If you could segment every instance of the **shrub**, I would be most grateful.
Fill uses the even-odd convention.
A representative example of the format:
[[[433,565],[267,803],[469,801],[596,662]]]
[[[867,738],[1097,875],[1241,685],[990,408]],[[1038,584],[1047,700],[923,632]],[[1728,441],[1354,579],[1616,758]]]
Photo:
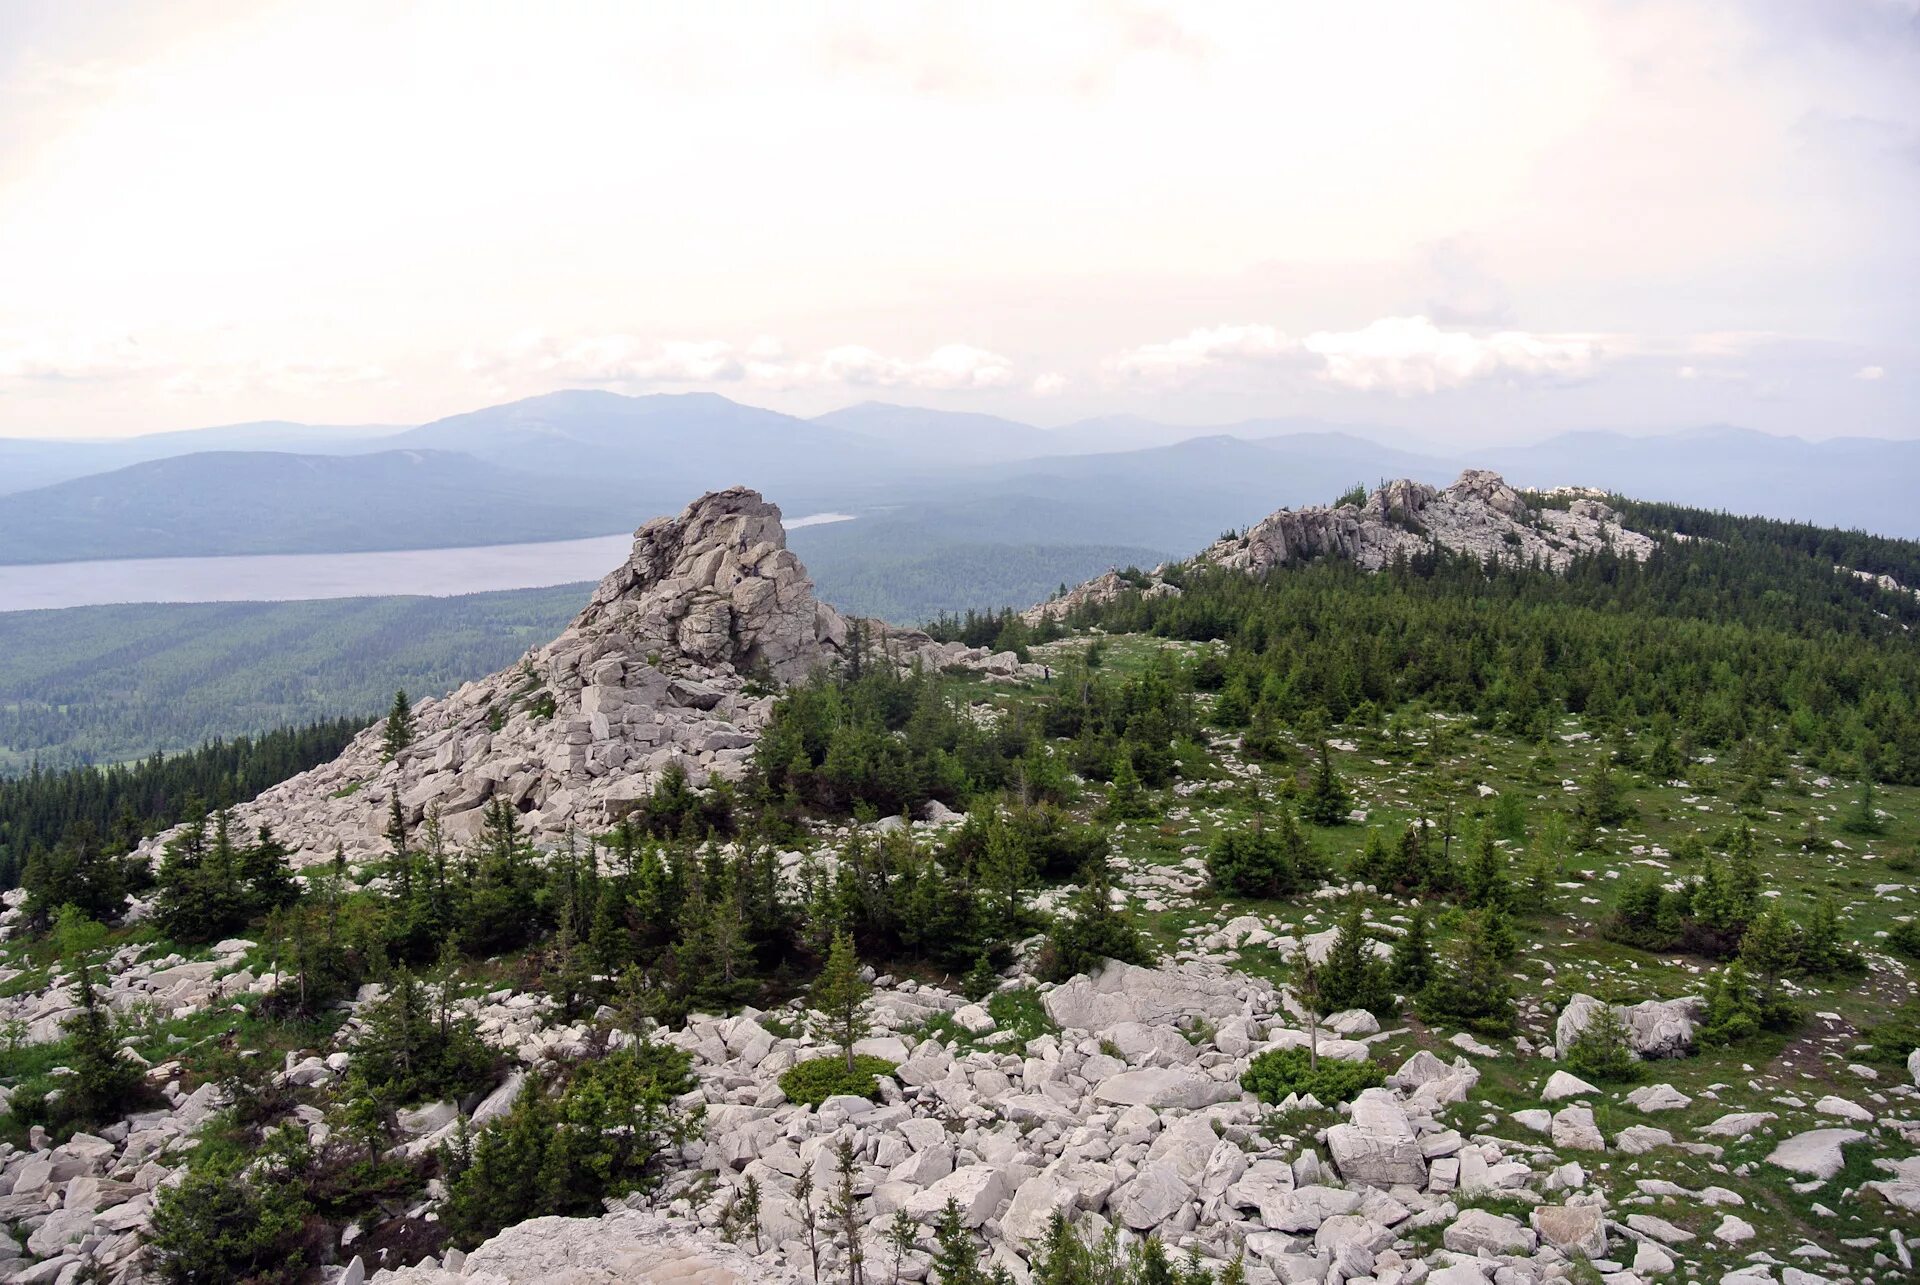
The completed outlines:
[[[1153,962],[1153,952],[1130,919],[1111,905],[1108,879],[1102,863],[1090,869],[1084,886],[1074,895],[1068,915],[1056,921],[1036,962],[1036,970],[1042,981],[1059,982],[1098,968],[1110,959],[1142,966]]]
[[[443,994],[438,1005],[431,1004],[425,988],[409,972],[400,973],[388,995],[370,1007],[365,1016],[367,1029],[354,1046],[353,1075],[374,1095],[401,1105],[422,1101],[455,1099],[486,1086],[493,1076],[500,1058],[480,1035],[473,1019],[451,1015]]]
[[[245,1151],[223,1148],[205,1154],[178,1185],[160,1187],[147,1239],[148,1251],[161,1278],[173,1285],[228,1285],[298,1281],[304,1273],[303,1230],[310,1209],[297,1178],[308,1160],[304,1141],[290,1131],[272,1136],[261,1163]]]
[[[1625,1025],[1612,1005],[1605,1003],[1570,1045],[1565,1059],[1567,1068],[1574,1074],[1597,1083],[1630,1082],[1639,1078],[1642,1066],[1632,1053]]]
[[[1225,895],[1272,899],[1289,896],[1325,881],[1326,865],[1310,846],[1290,813],[1282,813],[1278,826],[1270,831],[1257,823],[1249,828],[1224,831],[1213,842],[1206,859],[1209,875],[1215,890]]]
[[[674,1100],[695,1087],[688,1053],[668,1046],[645,1043],[579,1066],[561,1092],[551,1094],[542,1080],[531,1078],[510,1112],[470,1137],[464,1133],[440,1156],[449,1187],[442,1217],[455,1244],[470,1247],[505,1226],[545,1215],[580,1216],[599,1214],[603,1200],[645,1190],[652,1185],[651,1161],[663,1150],[698,1135],[702,1114],[678,1109]]]
[[[875,1056],[856,1056],[851,1070],[842,1056],[833,1055],[797,1063],[780,1077],[780,1087],[791,1102],[806,1106],[817,1106],[829,1097],[839,1095],[875,1098],[878,1077],[892,1074],[898,1068],[895,1062]]]
[[[1307,1050],[1290,1048],[1266,1052],[1254,1057],[1241,1078],[1241,1086],[1269,1104],[1279,1103],[1290,1094],[1311,1095],[1323,1105],[1330,1106],[1350,1100],[1366,1089],[1383,1084],[1385,1077],[1384,1067],[1372,1062],[1347,1062],[1323,1057],[1315,1067]]]

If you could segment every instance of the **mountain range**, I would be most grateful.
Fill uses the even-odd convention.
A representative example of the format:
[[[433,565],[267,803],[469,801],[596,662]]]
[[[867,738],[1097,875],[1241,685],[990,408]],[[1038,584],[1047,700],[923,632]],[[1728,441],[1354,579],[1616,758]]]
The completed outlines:
[[[1562,434],[1531,445],[1431,454],[1384,444],[1392,430],[1279,418],[1191,428],[1122,415],[1046,429],[1000,417],[868,402],[807,420],[704,393],[638,396],[574,389],[492,406],[404,429],[257,423],[94,443],[0,438],[0,564],[139,557],[456,547],[610,534],[676,508],[689,493],[747,484],[775,498],[791,518],[831,510],[859,520],[795,531],[795,542],[826,586],[853,591],[843,605],[910,618],[957,606],[1027,599],[1123,559],[1146,563],[1195,548],[1280,506],[1320,503],[1389,475],[1442,485],[1466,467],[1495,468],[1523,488],[1581,482],[1647,498],[1904,536],[1920,535],[1920,511],[1909,494],[1920,473],[1920,441],[1851,438],[1812,442],[1721,426],[1648,437],[1601,431]]]

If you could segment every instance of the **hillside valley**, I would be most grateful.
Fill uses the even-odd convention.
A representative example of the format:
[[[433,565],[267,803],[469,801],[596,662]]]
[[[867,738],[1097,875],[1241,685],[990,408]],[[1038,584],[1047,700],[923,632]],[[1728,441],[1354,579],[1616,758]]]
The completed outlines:
[[[1170,556],[1000,604],[895,625],[833,604],[797,552],[868,520],[785,532],[779,507],[738,486],[646,523],[598,586],[481,599],[364,605],[363,648],[321,700],[355,700],[414,644],[418,682],[369,723],[326,723],[156,762],[0,781],[0,1023],[0,1276],[30,1281],[526,1282],[912,1280],[1440,1285],[1877,1283],[1907,1276],[1920,1200],[1920,806],[1920,544],[1572,490],[1533,492],[1476,472],[1398,480],[1204,533]],[[303,603],[205,609],[201,648],[228,628],[235,651],[291,649],[318,617]],[[140,608],[92,608],[104,641],[149,619]],[[511,654],[488,622],[518,612]],[[439,631],[466,641],[453,677]]]

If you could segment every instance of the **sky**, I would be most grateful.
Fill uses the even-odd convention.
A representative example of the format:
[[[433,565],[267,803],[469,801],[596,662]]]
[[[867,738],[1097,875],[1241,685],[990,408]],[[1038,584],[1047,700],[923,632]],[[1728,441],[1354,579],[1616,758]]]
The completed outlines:
[[[0,6],[0,436],[111,436],[259,419],[405,424],[562,387],[714,392],[805,415],[868,399],[989,412],[1047,425],[1118,413],[1196,424],[1281,416],[1393,428],[1411,443],[1457,445],[1524,440],[1575,427],[1645,432],[1721,422],[1804,436],[1920,436],[1920,0],[1362,0],[1244,3],[567,3],[5,0]]]

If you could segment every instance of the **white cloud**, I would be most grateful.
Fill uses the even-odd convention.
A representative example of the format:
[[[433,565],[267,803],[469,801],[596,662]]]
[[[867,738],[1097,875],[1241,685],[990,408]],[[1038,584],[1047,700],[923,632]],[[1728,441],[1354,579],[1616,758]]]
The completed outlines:
[[[1384,391],[1402,395],[1439,392],[1487,380],[1571,380],[1590,375],[1605,354],[1602,337],[1595,335],[1558,335],[1506,330],[1482,336],[1465,331],[1442,330],[1424,316],[1381,318],[1358,330],[1339,332],[1322,331],[1309,335],[1301,346],[1325,361],[1324,379],[1358,391]]]
[[[0,382],[47,384],[120,379],[139,373],[151,362],[133,337],[97,338],[0,336]]]
[[[764,336],[743,347],[723,340],[647,342],[629,334],[617,334],[561,339],[534,332],[518,336],[494,352],[468,353],[460,364],[471,372],[490,376],[504,385],[514,378],[624,386],[735,384],[774,389],[826,386],[869,387],[945,391],[1004,387],[1015,378],[1011,362],[999,354],[965,344],[946,344],[919,361],[893,357],[863,345],[840,345],[811,358],[791,356],[779,341]]]
[[[1032,381],[1031,390],[1034,395],[1044,397],[1051,397],[1059,395],[1069,387],[1071,381],[1067,375],[1056,371],[1041,374]]]
[[[789,369],[792,382],[813,382],[889,388],[910,388],[924,390],[957,390],[1001,387],[1013,382],[1013,367],[1006,357],[966,344],[946,344],[924,359],[916,362],[887,356],[858,344],[829,349],[817,362],[794,362]]]
[[[1139,346],[1108,360],[1108,370],[1125,378],[1150,379],[1177,379],[1231,362],[1272,359],[1297,350],[1298,345],[1283,332],[1270,325],[1256,323],[1199,328],[1178,339]]]
[[[1868,365],[1855,372],[1853,378],[1864,381],[1876,381],[1882,379],[1885,375],[1884,367],[1877,365]]]

